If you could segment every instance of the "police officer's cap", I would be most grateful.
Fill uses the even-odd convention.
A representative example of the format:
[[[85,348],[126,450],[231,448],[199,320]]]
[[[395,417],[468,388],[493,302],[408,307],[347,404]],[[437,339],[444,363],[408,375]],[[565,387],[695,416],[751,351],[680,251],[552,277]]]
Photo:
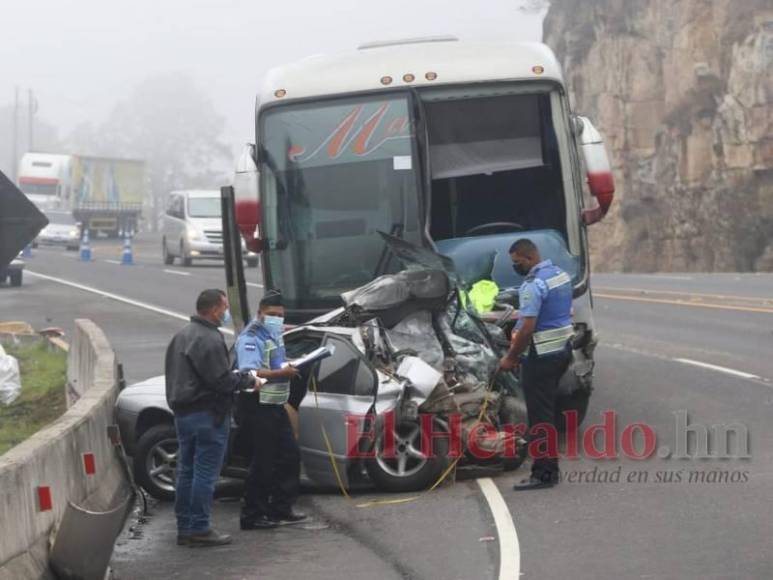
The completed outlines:
[[[276,289],[268,289],[260,301],[260,308],[275,306],[283,306],[282,295],[280,290]]]

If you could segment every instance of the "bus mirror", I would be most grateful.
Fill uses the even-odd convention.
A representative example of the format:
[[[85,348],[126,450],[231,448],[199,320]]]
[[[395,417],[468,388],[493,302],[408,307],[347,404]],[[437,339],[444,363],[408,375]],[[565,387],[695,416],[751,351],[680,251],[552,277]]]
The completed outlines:
[[[610,164],[602,136],[587,118],[578,116],[576,120],[582,125],[579,135],[581,148],[587,173],[587,182],[591,195],[596,198],[598,203],[597,207],[585,210],[583,214],[583,220],[586,226],[600,221],[606,215],[614,198],[615,186]]]
[[[263,245],[259,237],[259,225],[261,220],[259,186],[259,174],[256,159],[256,148],[254,144],[245,144],[237,163],[234,179],[235,209],[236,223],[249,250],[256,253],[262,251]]]

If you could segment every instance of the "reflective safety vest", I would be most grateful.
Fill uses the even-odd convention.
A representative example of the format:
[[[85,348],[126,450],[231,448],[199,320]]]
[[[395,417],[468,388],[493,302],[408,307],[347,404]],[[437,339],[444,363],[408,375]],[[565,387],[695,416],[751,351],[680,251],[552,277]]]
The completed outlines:
[[[571,317],[573,287],[571,277],[549,260],[544,260],[532,268],[520,289],[520,317],[537,317],[532,341],[535,352],[539,357],[563,351],[574,332]]]
[[[285,361],[285,350],[282,336],[273,337],[265,327],[254,319],[242,332],[237,339],[235,346],[237,369],[242,370],[271,369],[279,369]],[[283,405],[289,400],[290,382],[284,379],[270,381],[261,387],[258,397],[260,404],[266,404]]]

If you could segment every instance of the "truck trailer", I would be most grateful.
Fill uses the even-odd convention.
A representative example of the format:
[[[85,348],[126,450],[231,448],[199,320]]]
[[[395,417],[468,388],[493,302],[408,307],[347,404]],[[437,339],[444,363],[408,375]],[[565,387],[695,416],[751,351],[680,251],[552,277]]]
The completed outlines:
[[[136,230],[141,211],[145,188],[144,162],[139,160],[29,152],[22,157],[18,174],[18,186],[41,211],[69,211],[85,230],[110,236],[117,236]]]

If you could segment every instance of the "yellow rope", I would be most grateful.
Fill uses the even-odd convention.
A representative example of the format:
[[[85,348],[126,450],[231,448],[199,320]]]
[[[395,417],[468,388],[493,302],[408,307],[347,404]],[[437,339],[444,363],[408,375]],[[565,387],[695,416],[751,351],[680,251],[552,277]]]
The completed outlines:
[[[461,452],[440,476],[435,483],[424,492],[419,495],[403,498],[373,500],[362,503],[355,504],[355,507],[362,508],[384,505],[391,505],[407,503],[417,500],[433,491],[445,481],[449,474],[453,472],[463,455]],[[324,425],[319,414],[320,407],[319,406],[317,385],[315,377],[313,373],[311,377],[312,390],[314,394],[315,404],[317,410],[323,437],[327,450],[328,456],[332,466],[336,480],[342,495],[348,500],[354,501],[345,486],[341,477],[329,437]],[[489,398],[484,396],[484,401],[477,420],[476,425],[480,423],[487,409]],[[493,388],[498,371],[496,371],[493,376],[486,390],[485,395],[489,394]]]

